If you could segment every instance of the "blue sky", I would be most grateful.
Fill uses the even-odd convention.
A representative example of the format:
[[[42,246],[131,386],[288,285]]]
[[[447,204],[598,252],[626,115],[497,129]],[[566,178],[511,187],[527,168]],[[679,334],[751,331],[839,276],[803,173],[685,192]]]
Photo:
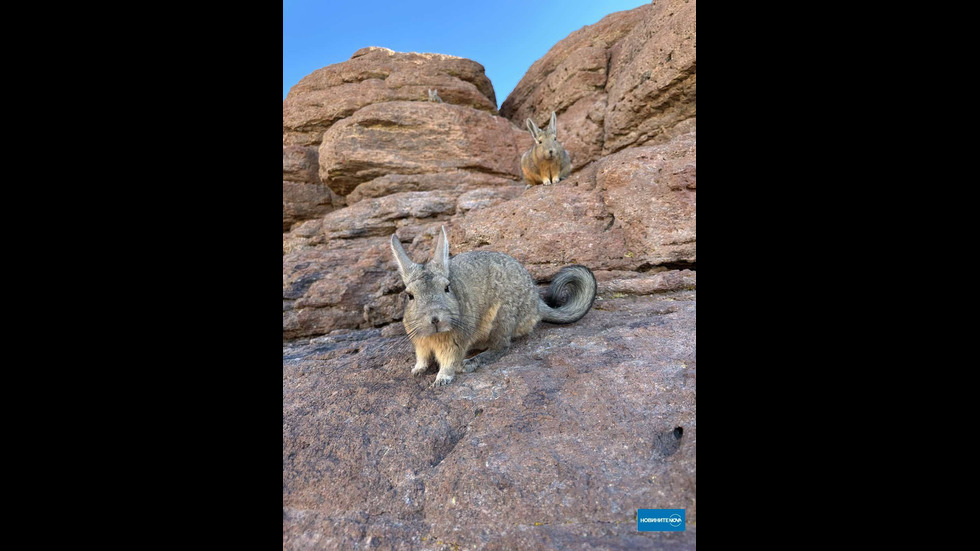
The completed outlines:
[[[494,87],[499,107],[533,63],[542,56],[556,43],[575,30],[598,21],[606,15],[650,3],[643,0],[546,0],[516,1],[506,0],[487,3],[459,0],[453,2],[429,0],[376,1],[364,0],[357,2],[341,1],[283,0],[283,96],[306,75],[321,67],[347,60],[356,50],[368,46],[383,46],[394,50],[449,54],[472,59],[482,64]]]

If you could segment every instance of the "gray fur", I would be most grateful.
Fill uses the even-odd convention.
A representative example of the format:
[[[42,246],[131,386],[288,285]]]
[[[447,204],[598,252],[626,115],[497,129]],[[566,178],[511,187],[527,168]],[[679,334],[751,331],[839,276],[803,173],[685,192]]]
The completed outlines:
[[[592,307],[596,294],[597,284],[593,274],[587,267],[580,265],[573,265],[564,268],[557,274],[550,284],[543,301],[539,302],[538,309],[543,321],[562,324],[572,323],[582,318]]]
[[[449,258],[448,239],[444,227],[437,238],[432,261],[418,265],[409,259],[396,236],[391,237],[391,247],[408,295],[403,321],[407,333],[415,346],[416,364],[412,371],[413,375],[424,373],[434,358],[440,365],[435,385],[449,384],[459,371],[468,372],[497,360],[509,349],[512,339],[529,334],[539,321],[570,323],[582,318],[591,307],[596,293],[596,282],[590,270],[583,266],[569,266],[560,271],[548,289],[545,300],[540,298],[533,278],[517,260],[503,253],[481,251],[469,252]],[[471,349],[487,349],[475,357],[463,360]]]

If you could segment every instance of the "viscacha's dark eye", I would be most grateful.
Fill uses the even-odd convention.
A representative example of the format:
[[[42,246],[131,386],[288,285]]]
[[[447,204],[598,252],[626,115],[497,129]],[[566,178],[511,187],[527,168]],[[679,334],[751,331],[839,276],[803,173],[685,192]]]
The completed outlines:
[[[445,288],[445,292],[448,293],[449,293],[449,285],[447,284]]]
[[[407,293],[409,301],[410,300],[414,300],[414,296],[410,293]]]

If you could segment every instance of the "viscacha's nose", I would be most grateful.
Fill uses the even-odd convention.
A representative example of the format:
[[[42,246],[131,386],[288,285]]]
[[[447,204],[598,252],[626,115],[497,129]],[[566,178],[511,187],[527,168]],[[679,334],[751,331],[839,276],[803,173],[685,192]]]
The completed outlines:
[[[433,316],[431,319],[431,323],[436,326],[439,322],[439,318],[437,316]]]

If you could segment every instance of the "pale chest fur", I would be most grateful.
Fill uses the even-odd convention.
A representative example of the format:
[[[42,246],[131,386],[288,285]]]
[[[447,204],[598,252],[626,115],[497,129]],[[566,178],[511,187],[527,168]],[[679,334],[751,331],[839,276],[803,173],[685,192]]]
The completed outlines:
[[[522,167],[525,177],[531,176],[535,180],[540,181],[546,179],[553,181],[560,176],[561,168],[561,161],[560,156],[550,159],[535,154],[533,149],[524,153],[522,157]]]

